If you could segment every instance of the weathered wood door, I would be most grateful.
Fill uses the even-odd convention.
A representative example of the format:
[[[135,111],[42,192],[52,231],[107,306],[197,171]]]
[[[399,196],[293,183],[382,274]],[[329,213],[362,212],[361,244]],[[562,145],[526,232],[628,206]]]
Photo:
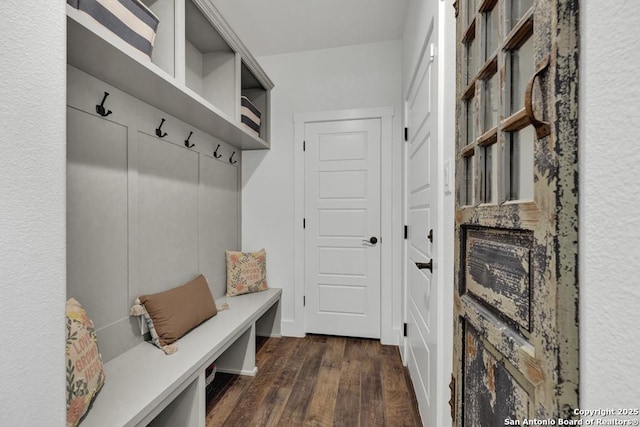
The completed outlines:
[[[578,1],[572,0],[458,0],[456,4],[457,20],[457,47],[456,278],[454,300],[454,364],[452,410],[456,426],[483,426],[516,425],[515,420],[569,418],[578,404],[577,246],[577,79]]]

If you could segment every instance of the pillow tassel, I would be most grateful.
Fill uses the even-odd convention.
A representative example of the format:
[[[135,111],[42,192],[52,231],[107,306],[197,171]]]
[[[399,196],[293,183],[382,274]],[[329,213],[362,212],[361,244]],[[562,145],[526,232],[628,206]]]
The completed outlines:
[[[164,345],[166,346],[162,346],[161,348],[166,355],[170,355],[178,351],[178,347],[175,345]]]
[[[141,316],[145,313],[145,309],[138,297],[134,302],[134,304],[131,308],[130,313],[131,316]]]
[[[221,311],[228,310],[230,307],[228,303],[226,302],[221,305],[222,306],[216,307],[217,311]]]

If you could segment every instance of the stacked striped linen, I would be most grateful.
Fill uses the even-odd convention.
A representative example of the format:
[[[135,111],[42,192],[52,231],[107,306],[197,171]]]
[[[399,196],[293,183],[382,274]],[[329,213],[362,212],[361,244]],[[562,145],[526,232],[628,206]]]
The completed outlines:
[[[139,0],[67,0],[68,4],[88,14],[127,43],[151,58],[152,52],[159,20],[156,15]]]
[[[241,96],[241,122],[244,127],[256,134],[258,137],[260,132],[261,117],[261,113],[246,96]]]

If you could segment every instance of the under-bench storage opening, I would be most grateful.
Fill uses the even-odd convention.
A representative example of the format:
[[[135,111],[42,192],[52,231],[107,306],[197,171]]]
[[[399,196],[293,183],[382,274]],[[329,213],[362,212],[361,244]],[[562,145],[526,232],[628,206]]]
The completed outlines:
[[[205,387],[203,375],[198,375],[185,389],[169,402],[170,403],[147,425],[151,427],[173,427],[177,426],[192,427],[199,427],[204,425],[206,406],[204,394],[202,390]]]

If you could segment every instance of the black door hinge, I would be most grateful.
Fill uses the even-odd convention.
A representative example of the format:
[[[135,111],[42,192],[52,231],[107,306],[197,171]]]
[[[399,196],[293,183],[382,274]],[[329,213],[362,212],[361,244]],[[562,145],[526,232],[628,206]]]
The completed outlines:
[[[303,306],[306,306],[306,296],[303,296]]]
[[[306,151],[306,141],[303,140],[303,151]]]
[[[405,127],[404,130],[404,141],[408,141],[408,127]]]
[[[408,225],[404,225],[404,238],[405,240],[408,239]]]
[[[306,229],[306,218],[303,218],[303,229]]]
[[[404,323],[403,328],[403,336],[406,337],[407,337],[408,333],[408,324],[406,323]]]

